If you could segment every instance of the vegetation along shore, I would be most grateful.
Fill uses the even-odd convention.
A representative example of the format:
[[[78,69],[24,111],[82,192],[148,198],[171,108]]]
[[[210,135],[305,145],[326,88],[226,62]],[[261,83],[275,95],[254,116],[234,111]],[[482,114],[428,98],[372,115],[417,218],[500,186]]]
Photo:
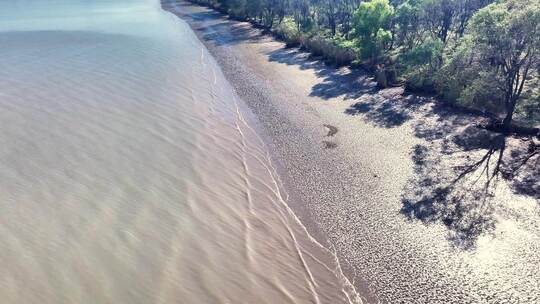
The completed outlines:
[[[430,93],[449,103],[483,112],[496,118],[490,128],[497,131],[523,134],[538,134],[536,127],[540,118],[539,66],[540,62],[540,3],[529,0],[372,0],[368,1],[354,0],[190,0],[192,2],[209,6],[227,14],[234,19],[247,20],[272,32],[289,46],[297,46],[338,65],[359,65],[374,73],[379,86],[385,87],[403,84],[410,91]]]

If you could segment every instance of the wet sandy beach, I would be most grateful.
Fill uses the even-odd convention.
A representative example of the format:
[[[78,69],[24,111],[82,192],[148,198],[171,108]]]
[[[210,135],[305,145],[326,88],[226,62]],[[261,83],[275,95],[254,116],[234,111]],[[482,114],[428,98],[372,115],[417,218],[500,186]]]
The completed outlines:
[[[368,303],[535,303],[540,302],[540,213],[537,194],[520,191],[516,185],[500,183],[495,198],[487,204],[450,205],[429,203],[419,197],[429,192],[437,181],[454,173],[450,169],[459,163],[480,158],[490,148],[479,144],[488,133],[470,132],[470,122],[482,119],[470,113],[457,113],[432,102],[429,98],[403,94],[399,87],[378,91],[371,79],[362,72],[328,67],[296,49],[284,49],[282,44],[252,28],[249,24],[229,20],[209,9],[191,5],[181,1],[162,0],[163,7],[187,21],[213,55],[238,94],[254,113],[290,196],[291,207],[315,237],[330,248],[335,248],[350,279]],[[441,153],[454,148],[460,153]]]

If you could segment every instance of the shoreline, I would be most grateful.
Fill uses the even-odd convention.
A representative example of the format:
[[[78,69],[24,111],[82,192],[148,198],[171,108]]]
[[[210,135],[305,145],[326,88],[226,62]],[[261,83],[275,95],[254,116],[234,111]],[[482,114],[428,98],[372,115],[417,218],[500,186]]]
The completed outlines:
[[[253,108],[243,100],[240,100],[239,105],[243,110],[249,123],[255,130],[263,141],[268,147],[271,153],[270,158],[273,166],[277,173],[278,185],[291,211],[305,227],[308,234],[312,237],[327,250],[336,256],[340,271],[356,290],[361,299],[362,303],[380,303],[380,301],[369,289],[369,283],[356,276],[354,268],[347,262],[346,258],[340,255],[329,241],[328,238],[310,214],[308,206],[302,203],[301,194],[286,185],[293,183],[288,176],[286,166],[279,157],[271,135],[266,132],[264,124],[260,122],[260,116],[254,113]],[[173,13],[188,24],[196,35],[218,62],[222,69],[225,75],[229,80],[231,69],[223,69],[222,57],[215,51],[217,50],[206,42],[203,33],[195,28],[193,23],[186,20],[189,15]],[[327,137],[332,137],[338,132],[337,128],[331,125],[323,125],[323,128],[328,131]],[[213,11],[213,9],[183,1],[180,5],[192,5],[195,7],[201,7]],[[163,0],[161,5],[165,11],[171,12],[172,7],[167,8],[167,0]],[[238,83],[230,82],[234,89],[238,90]],[[276,116],[282,116],[277,111],[273,113]],[[286,117],[280,117],[280,120],[287,121]],[[266,34],[262,34],[267,38],[274,39]],[[247,96],[239,96],[244,99]]]
[[[521,279],[519,271],[512,271],[514,256],[523,248],[535,243],[538,238],[531,234],[524,242],[514,244],[512,238],[489,242],[484,234],[477,236],[478,249],[474,252],[454,248],[448,241],[448,230],[435,222],[407,218],[402,203],[403,194],[422,169],[414,159],[417,146],[424,146],[435,154],[454,128],[467,128],[478,115],[460,114],[433,104],[429,98],[405,94],[400,88],[376,90],[370,76],[345,68],[331,68],[296,49],[284,49],[282,44],[244,22],[232,21],[207,8],[175,1],[164,1],[164,8],[185,20],[216,59],[229,81],[254,115],[264,140],[269,146],[292,209],[313,236],[325,246],[335,248],[345,273],[367,303],[396,302],[410,299],[410,303],[425,303],[468,302],[493,303],[504,300],[521,299],[533,290],[537,274]],[[485,266],[482,256],[493,250],[505,252],[490,265]],[[502,193],[501,200],[516,200],[534,209],[529,200]],[[529,252],[524,268],[527,273],[536,266],[534,253]],[[451,121],[440,128],[436,124],[441,117],[451,117]],[[493,280],[491,288],[481,288],[481,281]],[[516,290],[501,290],[507,280]],[[415,121],[430,118],[425,127]],[[494,231],[498,236],[513,231]],[[521,226],[519,231],[535,232]],[[529,220],[537,224],[537,217]]]

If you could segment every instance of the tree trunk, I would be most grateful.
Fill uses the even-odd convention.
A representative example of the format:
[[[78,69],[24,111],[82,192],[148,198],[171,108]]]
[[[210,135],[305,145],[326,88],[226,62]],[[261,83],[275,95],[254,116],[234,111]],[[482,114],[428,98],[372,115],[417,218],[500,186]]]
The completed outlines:
[[[508,130],[509,130],[513,119],[513,117],[515,110],[515,105],[516,105],[515,101],[511,100],[507,106],[506,108],[507,111],[506,116],[503,121],[503,127]]]
[[[329,18],[329,22],[331,29],[332,36],[333,38],[336,34],[336,29],[337,25],[336,24],[336,19],[335,21],[334,17],[330,17],[332,18]]]

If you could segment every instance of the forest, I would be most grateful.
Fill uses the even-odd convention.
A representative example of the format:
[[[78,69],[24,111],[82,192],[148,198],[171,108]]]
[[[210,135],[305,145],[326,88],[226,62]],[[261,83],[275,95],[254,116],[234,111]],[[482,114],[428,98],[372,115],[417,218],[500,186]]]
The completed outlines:
[[[540,120],[540,2],[532,0],[362,0],[190,0],[196,3],[212,7],[235,19],[249,21],[266,29],[284,41],[288,47],[299,47],[333,64],[359,66],[373,73],[380,87],[403,85],[408,91],[432,94],[440,99],[457,106],[475,110],[496,118],[492,127],[500,131],[514,133],[539,133],[535,128]]]

